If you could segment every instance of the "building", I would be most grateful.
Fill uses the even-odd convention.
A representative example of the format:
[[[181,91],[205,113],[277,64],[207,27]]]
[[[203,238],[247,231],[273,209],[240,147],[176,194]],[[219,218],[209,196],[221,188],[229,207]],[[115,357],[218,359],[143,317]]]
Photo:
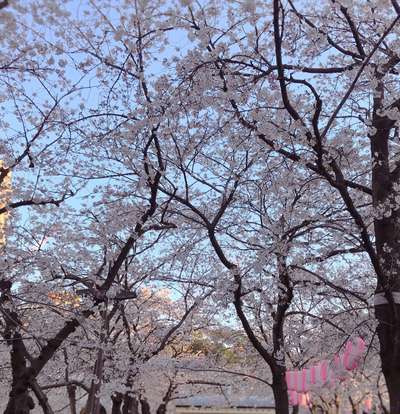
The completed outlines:
[[[273,400],[260,397],[232,398],[227,398],[221,395],[207,396],[201,395],[177,400],[175,403],[175,413],[178,414],[274,414],[275,411]]]

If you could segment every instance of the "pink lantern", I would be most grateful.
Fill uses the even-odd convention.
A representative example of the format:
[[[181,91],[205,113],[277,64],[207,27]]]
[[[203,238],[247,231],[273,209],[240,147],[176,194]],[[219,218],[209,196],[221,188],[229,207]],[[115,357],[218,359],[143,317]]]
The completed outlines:
[[[365,350],[365,343],[363,339],[358,337],[353,340],[349,340],[346,344],[343,352],[335,355],[332,361],[323,360],[308,369],[304,369],[296,371],[286,371],[286,381],[288,390],[298,393],[306,393],[313,389],[322,387],[327,385],[331,387],[335,387],[338,380],[343,381],[346,377],[346,371],[351,371],[355,369],[359,366],[363,354]]]
[[[368,412],[369,413],[372,409],[372,398],[373,397],[369,396],[364,401],[364,411]]]

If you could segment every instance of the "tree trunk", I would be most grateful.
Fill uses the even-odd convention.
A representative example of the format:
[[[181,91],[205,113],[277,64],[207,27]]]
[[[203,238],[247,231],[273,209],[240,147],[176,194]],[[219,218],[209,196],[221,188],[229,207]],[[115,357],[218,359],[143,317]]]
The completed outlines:
[[[10,393],[8,403],[6,408],[3,414],[29,414],[31,410],[35,407],[33,400],[30,396],[25,386],[16,385]]]
[[[393,315],[388,305],[382,305],[375,308],[376,317],[378,318],[379,322],[377,329],[380,343],[380,354],[383,374],[385,378],[389,396],[390,404],[390,413],[400,413],[400,362],[399,358],[400,352],[399,339],[399,328],[397,323],[395,323]],[[397,311],[400,312],[400,306],[396,305]]]
[[[151,411],[150,406],[147,400],[145,399],[140,399],[141,410],[141,414],[151,414]]]
[[[287,388],[285,377],[285,367],[277,366],[273,371],[273,381],[272,386],[275,403],[275,414],[289,414],[289,406]]]
[[[286,255],[277,254],[278,275],[281,286],[279,290],[278,300],[272,329],[274,354],[273,352],[274,363],[271,367],[273,381],[272,385],[276,409],[276,414],[289,414],[289,405],[287,387],[285,374],[286,370],[284,351],[284,330],[285,316],[293,298],[293,288],[286,263]]]
[[[384,86],[381,80],[376,90],[372,123],[375,133],[370,136],[371,144],[372,170],[372,186],[373,206],[379,213],[374,219],[374,227],[376,251],[378,264],[374,266],[377,273],[377,282],[376,293],[384,296],[383,303],[375,303],[375,315],[378,322],[377,332],[380,344],[380,352],[382,371],[384,375],[389,393],[391,413],[400,413],[400,307],[394,295],[400,295],[400,214],[397,199],[399,192],[397,188],[399,177],[391,172],[389,162],[389,141],[390,131],[394,125],[393,121],[385,116],[381,116],[381,111],[384,106]]]
[[[67,392],[69,401],[70,409],[70,413],[73,414],[77,414],[76,403],[76,386],[74,385],[67,385]]]
[[[380,356],[383,375],[384,375],[388,391],[390,403],[390,413],[400,413],[400,329],[398,317],[400,314],[400,304],[394,304],[395,311],[394,313],[389,304],[375,305],[375,315],[378,321],[377,331],[380,344]]]
[[[121,412],[121,408],[123,400],[123,398],[122,394],[118,393],[116,393],[111,396],[112,402],[112,410],[111,414],[122,414]]]
[[[165,403],[161,403],[157,409],[156,414],[166,414],[166,405]]]
[[[30,379],[30,370],[26,367],[25,350],[21,336],[18,332],[14,332],[14,334],[9,340],[12,347],[10,355],[11,355],[12,379],[11,390],[9,394],[9,399],[4,414],[29,414],[35,405],[29,393]]]
[[[358,414],[358,412],[359,404],[354,401],[350,395],[348,398],[351,405],[351,414]]]
[[[103,373],[104,357],[104,353],[103,349],[99,349],[95,365],[94,372],[96,379],[91,381],[91,386],[86,407],[86,414],[100,414],[100,410],[101,406],[99,397],[99,393],[101,386]]]
[[[124,403],[122,411],[122,414],[139,414],[139,410],[138,403],[137,399],[129,393],[126,393],[124,397]]]
[[[339,397],[335,392],[335,398],[334,402],[335,410],[335,414],[340,414],[340,401]]]

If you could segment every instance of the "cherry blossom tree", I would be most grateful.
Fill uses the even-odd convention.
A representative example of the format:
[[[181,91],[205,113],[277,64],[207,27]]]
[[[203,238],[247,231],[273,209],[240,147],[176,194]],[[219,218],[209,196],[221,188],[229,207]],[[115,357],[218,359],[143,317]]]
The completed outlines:
[[[361,292],[356,278],[354,286],[344,287],[338,282],[340,270],[349,272],[344,265],[335,272],[329,271],[330,263],[324,263],[329,259],[334,260],[347,253],[346,249],[334,249],[320,230],[327,226],[342,228],[340,222],[334,223],[322,199],[327,195],[320,192],[320,203],[315,195],[311,206],[307,195],[309,183],[290,183],[290,178],[279,169],[279,177],[273,177],[273,162],[266,167],[264,172],[256,171],[262,177],[263,186],[251,178],[256,173],[247,171],[248,163],[241,173],[230,172],[224,181],[223,175],[211,178],[215,172],[214,165],[227,165],[232,154],[225,150],[220,155],[205,153],[198,146],[196,160],[200,164],[203,157],[208,161],[201,167],[209,173],[193,174],[187,165],[179,165],[180,170],[188,177],[184,181],[190,183],[181,194],[176,188],[162,190],[173,195],[188,210],[180,212],[197,226],[202,226],[218,259],[228,272],[219,271],[218,280],[209,280],[216,285],[215,297],[219,307],[228,307],[233,304],[239,319],[251,343],[272,371],[272,388],[274,392],[277,412],[288,412],[288,402],[285,379],[285,372],[289,365],[285,361],[286,353],[291,354],[296,347],[305,348],[304,331],[308,325],[308,335],[314,331],[316,338],[308,338],[307,342],[320,344],[326,348],[315,350],[310,359],[326,354],[328,340],[322,340],[319,330],[325,325],[330,325],[346,338],[356,331],[357,326],[344,322],[343,315],[353,314],[352,321],[357,321],[359,310],[368,311],[368,289]],[[207,186],[211,189],[206,194],[196,190],[196,185]],[[331,301],[340,301],[334,310]],[[194,165],[193,170],[201,170],[200,166]],[[291,327],[289,332],[285,332],[285,326]],[[204,235],[199,233],[199,244]],[[367,312],[366,319],[362,324],[370,320]],[[302,355],[304,361],[311,356]],[[370,335],[368,327],[364,334]],[[346,301],[350,304],[341,308]],[[350,272],[357,274],[353,267]],[[258,164],[254,169],[262,167]]]
[[[68,129],[62,122],[65,109],[68,103],[76,98],[80,90],[79,82],[68,82],[63,75],[62,65],[54,65],[54,59],[49,56],[55,51],[39,34],[26,29],[31,20],[24,7],[19,7],[15,4],[7,6],[9,2],[2,2],[0,11],[1,15],[1,29],[3,33],[13,33],[13,36],[3,36],[0,45],[2,50],[0,66],[1,106],[3,117],[0,125],[3,136],[0,148],[0,184],[2,191],[0,210],[2,216],[9,212],[13,216],[13,210],[29,206],[59,205],[74,194],[77,190],[72,183],[61,179],[55,179],[56,172],[61,170],[67,159],[66,148],[69,133]],[[5,195],[7,189],[10,194]]]
[[[89,394],[87,412],[99,413],[99,391],[110,383],[113,375],[129,389],[112,390],[126,401],[126,412],[135,411],[148,382],[135,371],[139,362],[150,368],[151,362],[166,355],[169,345],[201,311],[198,302],[210,293],[215,307],[231,322],[235,313],[251,345],[270,369],[277,413],[289,412],[284,373],[289,366],[302,366],[322,352],[333,355],[350,335],[357,333],[370,340],[375,328],[370,316],[370,300],[375,290],[375,313],[383,374],[388,388],[391,413],[400,411],[399,259],[398,178],[398,67],[397,43],[400,8],[396,0],[381,2],[352,2],[327,0],[317,5],[289,0],[222,2],[162,1],[122,1],[111,4],[103,0],[57,3],[45,1],[0,2],[3,31],[15,34],[1,39],[0,71],[3,141],[1,145],[0,186],[12,178],[11,193],[0,200],[0,214],[9,214],[1,289],[2,335],[10,349],[12,381],[8,412],[30,412],[32,390],[45,412],[52,412],[41,387],[43,371],[53,363],[64,366],[70,338],[84,338],[86,326],[99,344],[91,349],[85,369],[96,370],[95,379],[85,386]],[[136,295],[138,287],[150,282],[177,288],[181,312],[162,326]],[[104,356],[117,344],[130,361],[127,377],[121,378],[122,367],[112,370]],[[135,318],[150,321],[151,336],[136,349],[131,336]],[[43,326],[27,321],[24,309],[35,300],[33,293],[44,302],[33,310]],[[61,311],[55,303],[59,295],[68,295]],[[310,340],[312,332],[322,331],[320,341]],[[80,298],[77,308],[68,296]]]
[[[337,245],[346,245],[348,231],[358,237],[355,253],[361,248],[369,258],[376,282],[376,312],[383,370],[389,391],[392,412],[399,411],[398,320],[397,253],[398,249],[397,184],[397,63],[396,42],[400,9],[396,1],[376,4],[363,4],[332,1],[317,5],[275,0],[271,3],[245,2],[216,10],[213,4],[208,3],[204,6],[189,4],[186,12],[179,11],[197,45],[196,50],[181,66],[196,93],[213,95],[216,111],[229,113],[255,146],[261,143],[292,165],[298,164],[312,176],[317,176],[330,192],[340,197],[340,213],[346,216],[349,224],[342,237],[336,236]],[[208,83],[201,83],[201,79],[207,79]]]

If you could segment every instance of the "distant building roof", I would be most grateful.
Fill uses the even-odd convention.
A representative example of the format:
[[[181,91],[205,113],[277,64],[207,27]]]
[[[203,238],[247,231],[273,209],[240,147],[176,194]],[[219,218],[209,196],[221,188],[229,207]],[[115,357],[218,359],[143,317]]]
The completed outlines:
[[[199,395],[197,396],[189,397],[176,400],[175,405],[185,407],[211,407],[216,408],[221,407],[249,408],[274,408],[275,405],[272,399],[258,396],[251,396],[239,398],[234,396],[212,395]]]

